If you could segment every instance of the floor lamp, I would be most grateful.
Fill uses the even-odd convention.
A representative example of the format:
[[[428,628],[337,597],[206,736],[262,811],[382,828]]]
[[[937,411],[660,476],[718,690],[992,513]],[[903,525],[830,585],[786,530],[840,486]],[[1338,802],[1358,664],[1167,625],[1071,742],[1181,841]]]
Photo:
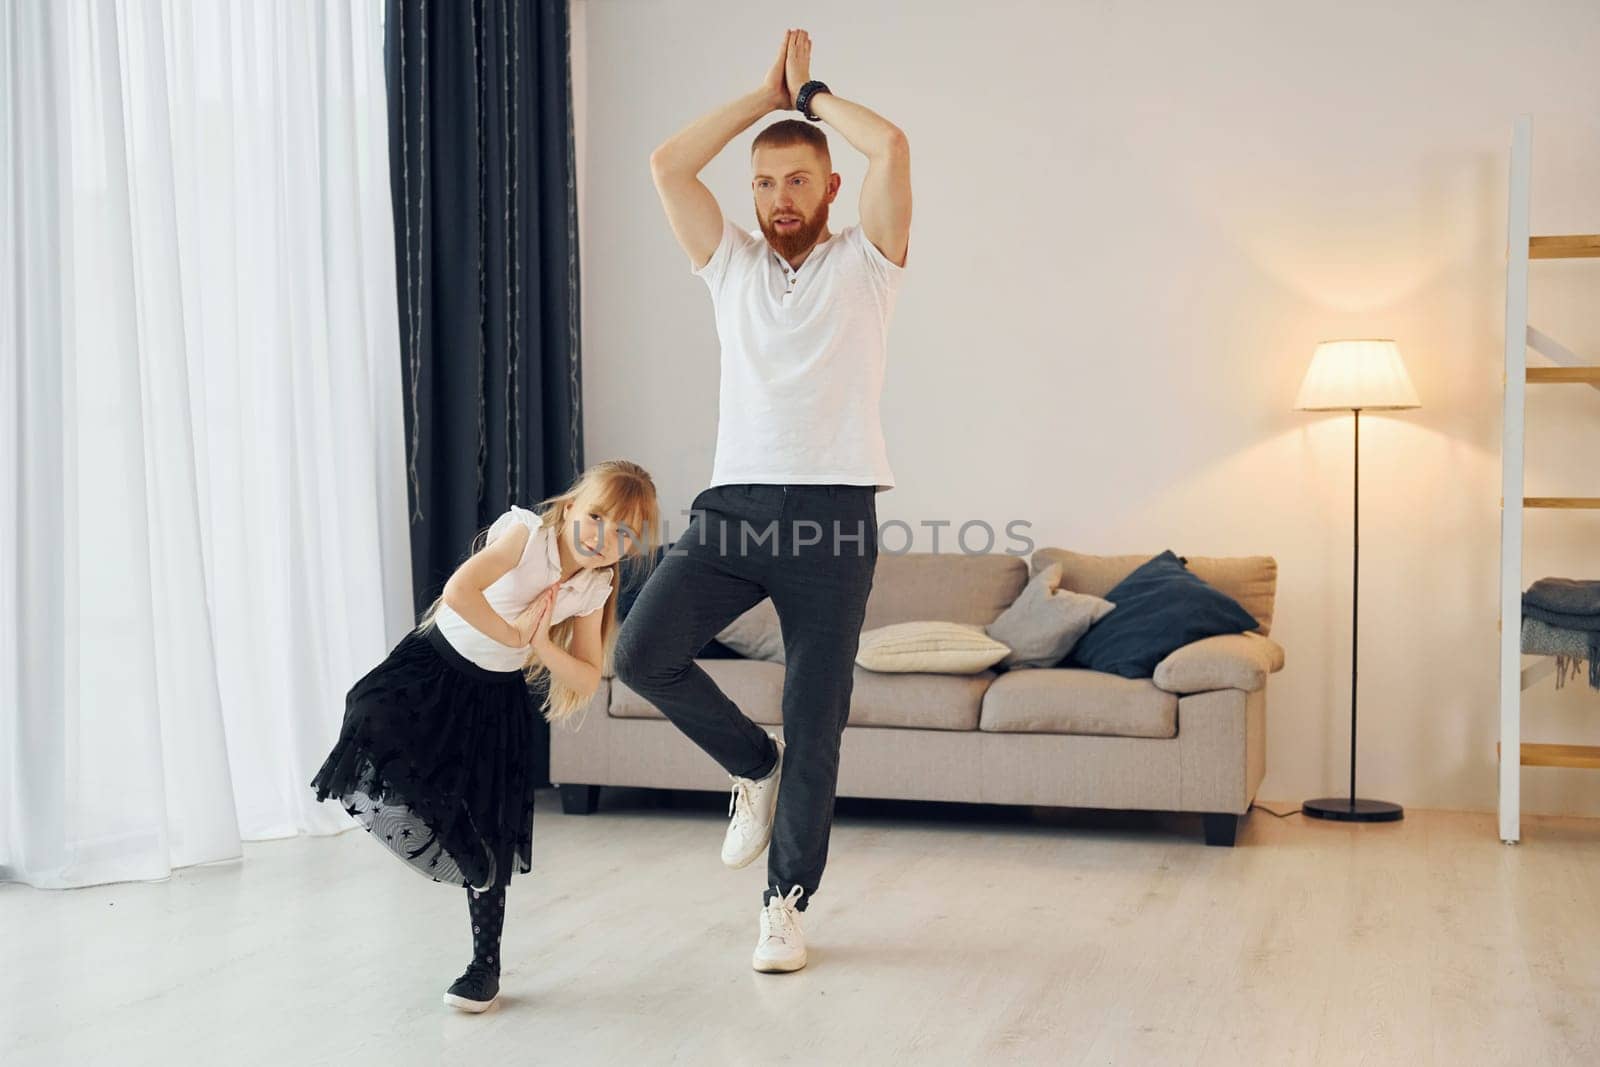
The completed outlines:
[[[1317,798],[1303,802],[1302,811],[1306,816],[1343,821],[1370,822],[1394,821],[1403,818],[1402,806],[1387,801],[1359,798],[1356,792],[1358,639],[1359,608],[1360,417],[1363,410],[1397,410],[1418,408],[1419,401],[1394,341],[1385,339],[1329,340],[1318,345],[1295,404],[1296,411],[1352,411],[1354,416],[1354,509],[1349,796]]]

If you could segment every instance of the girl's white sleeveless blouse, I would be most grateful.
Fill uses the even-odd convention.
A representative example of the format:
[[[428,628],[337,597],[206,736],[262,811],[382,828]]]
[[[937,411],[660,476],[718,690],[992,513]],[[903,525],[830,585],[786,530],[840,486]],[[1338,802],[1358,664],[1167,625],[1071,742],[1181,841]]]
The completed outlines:
[[[522,613],[539,593],[560,577],[561,568],[556,528],[543,529],[538,514],[514,505],[490,527],[489,542],[495,541],[517,522],[529,527],[530,535],[519,564],[483,591],[491,607],[509,623]],[[521,668],[527,656],[527,649],[507,646],[481,633],[451,608],[441,604],[433,619],[437,628],[455,649],[477,666],[496,671],[513,671]],[[603,607],[611,588],[611,568],[580,571],[559,588],[550,622],[552,626],[572,616],[585,616]]]

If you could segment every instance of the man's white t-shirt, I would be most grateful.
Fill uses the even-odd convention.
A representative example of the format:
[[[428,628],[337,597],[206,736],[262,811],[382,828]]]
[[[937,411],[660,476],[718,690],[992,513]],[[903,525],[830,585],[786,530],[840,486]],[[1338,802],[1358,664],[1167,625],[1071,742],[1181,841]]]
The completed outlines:
[[[718,437],[710,486],[734,483],[874,485],[878,492],[894,486],[881,426],[880,401],[885,375],[888,327],[904,269],[888,259],[853,225],[815,246],[797,271],[775,253],[758,230],[746,232],[725,219],[723,237],[711,259],[696,272],[710,288],[721,347]]]

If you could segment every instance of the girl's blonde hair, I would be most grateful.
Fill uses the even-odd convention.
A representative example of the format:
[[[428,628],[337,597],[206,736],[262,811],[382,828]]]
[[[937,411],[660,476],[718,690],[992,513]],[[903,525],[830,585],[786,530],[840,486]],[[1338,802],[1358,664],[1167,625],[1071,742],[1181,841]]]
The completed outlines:
[[[629,581],[642,580],[653,564],[659,540],[659,509],[653,479],[644,468],[627,460],[606,460],[590,466],[568,490],[539,502],[530,509],[540,516],[540,530],[559,536],[564,508],[582,495],[592,496],[595,508],[617,526],[606,530],[606,536],[622,539],[622,552],[616,565],[604,569],[612,572],[610,592],[601,610],[602,673],[609,673],[618,627],[618,601],[625,574]],[[555,678],[531,647],[522,669],[530,686],[547,679],[546,694],[541,710],[550,723],[566,722],[588,705],[594,694],[576,690]],[[550,640],[558,647],[570,651],[577,624],[577,615],[550,626]],[[430,627],[443,599],[441,594],[423,615],[417,629]],[[488,528],[476,535],[471,552],[475,554],[488,544]]]

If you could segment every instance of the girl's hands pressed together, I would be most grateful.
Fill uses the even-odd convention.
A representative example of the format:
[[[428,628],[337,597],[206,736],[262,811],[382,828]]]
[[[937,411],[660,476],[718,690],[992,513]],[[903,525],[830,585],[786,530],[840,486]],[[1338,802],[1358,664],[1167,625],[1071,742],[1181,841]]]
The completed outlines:
[[[512,623],[521,642],[520,647],[525,647],[531,644],[536,648],[542,646],[548,638],[550,623],[559,586],[558,582],[553,583],[535,597],[529,605]]]

